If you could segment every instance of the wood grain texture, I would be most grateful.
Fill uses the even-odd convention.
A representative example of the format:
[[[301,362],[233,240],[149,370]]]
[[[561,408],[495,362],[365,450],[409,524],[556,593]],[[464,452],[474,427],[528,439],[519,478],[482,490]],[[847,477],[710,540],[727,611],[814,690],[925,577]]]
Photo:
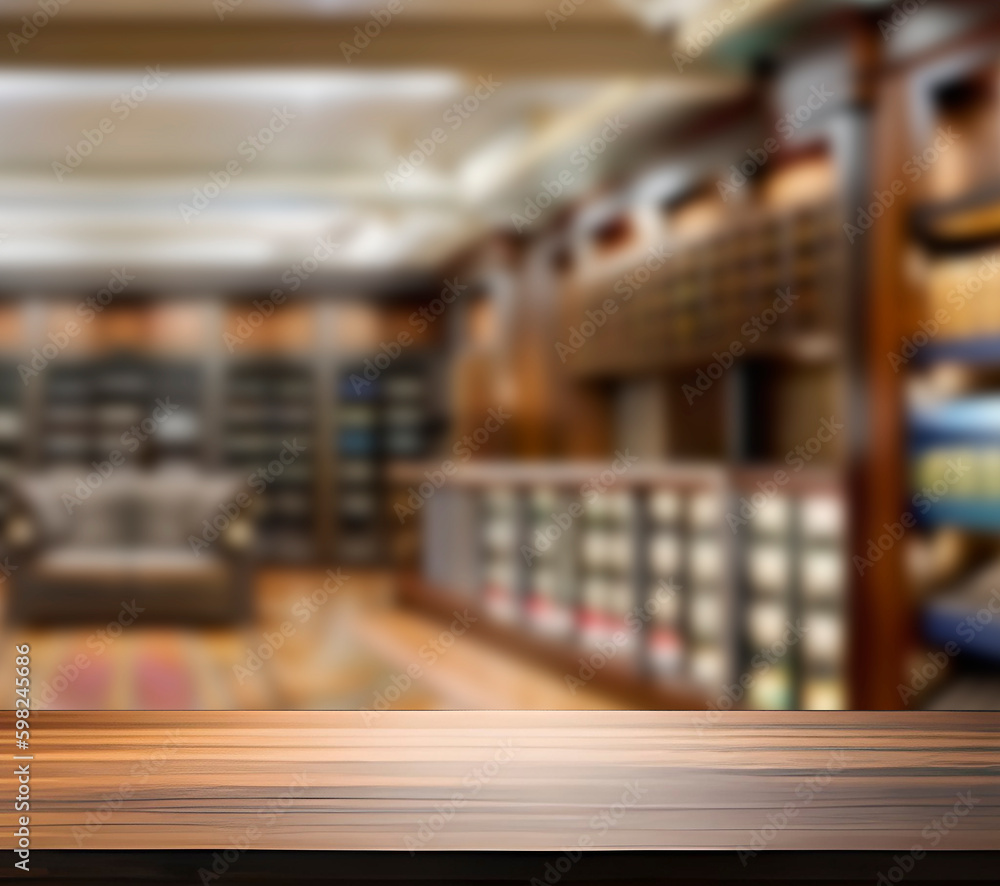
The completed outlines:
[[[32,717],[32,824],[34,848],[141,849],[294,849],[563,850],[578,847],[612,849],[741,849],[760,841],[769,849],[1000,850],[1000,714],[736,713],[707,715],[682,712],[392,712],[376,715],[352,712],[108,712],[44,712]],[[12,839],[13,803],[5,800],[0,819],[5,846]],[[15,788],[9,764],[0,775],[0,795],[13,798]],[[946,825],[960,794],[971,792],[971,808]],[[11,715],[0,715],[0,735],[13,733]]]

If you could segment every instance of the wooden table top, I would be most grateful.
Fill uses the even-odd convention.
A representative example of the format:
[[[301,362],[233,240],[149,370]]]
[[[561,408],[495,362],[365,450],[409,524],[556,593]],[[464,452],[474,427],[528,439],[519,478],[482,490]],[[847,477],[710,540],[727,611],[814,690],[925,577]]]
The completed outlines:
[[[31,756],[31,841],[35,849],[361,849],[416,850],[719,849],[754,853],[765,849],[924,850],[1000,850],[1000,714],[988,713],[392,712],[380,713],[334,712],[33,712],[31,743]],[[4,847],[10,843],[15,817],[12,801],[0,808]],[[0,772],[0,795],[13,798],[16,788],[10,764]],[[0,735],[13,735],[12,716],[0,715]]]

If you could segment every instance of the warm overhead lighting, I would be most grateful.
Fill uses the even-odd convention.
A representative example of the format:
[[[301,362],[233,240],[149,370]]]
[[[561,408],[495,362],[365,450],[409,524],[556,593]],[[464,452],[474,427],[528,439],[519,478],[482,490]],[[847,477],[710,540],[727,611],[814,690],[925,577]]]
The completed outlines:
[[[656,29],[664,28],[679,23],[700,8],[704,8],[705,4],[699,0],[617,0],[620,4],[648,27]]]
[[[124,3],[120,0],[73,0],[61,15],[77,18],[108,18],[126,16],[219,18],[219,13],[211,0],[145,0],[141,3]],[[357,18],[369,15],[372,7],[371,0],[229,0],[222,19],[227,15],[256,16],[272,16],[276,15],[311,18]],[[38,0],[5,0],[5,13],[11,16],[30,15],[38,9]]]
[[[321,101],[359,103],[377,99],[421,99],[430,101],[448,98],[461,93],[464,81],[458,75],[442,71],[335,71],[304,69],[270,72],[255,70],[218,72],[186,69],[181,71],[162,70],[168,75],[158,91],[158,100],[211,101],[229,100],[262,101]],[[30,72],[0,72],[0,102],[46,100],[60,102],[74,99],[107,97],[109,101],[133,87],[145,70],[79,72],[50,69]]]
[[[0,267],[34,266],[39,264],[74,266],[123,266],[132,267],[145,264],[191,264],[261,266],[271,263],[275,256],[274,245],[259,239],[220,238],[216,239],[143,241],[132,244],[115,243],[111,244],[88,243],[78,239],[44,239],[10,238],[0,253]]]

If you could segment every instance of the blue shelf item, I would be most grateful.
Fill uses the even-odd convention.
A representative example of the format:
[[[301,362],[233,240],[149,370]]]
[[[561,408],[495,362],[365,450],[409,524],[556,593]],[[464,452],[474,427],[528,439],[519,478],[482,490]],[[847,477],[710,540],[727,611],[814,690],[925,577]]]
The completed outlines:
[[[915,408],[910,411],[911,448],[920,449],[934,445],[956,443],[971,445],[995,445],[1000,448],[1000,396],[982,396],[950,400],[932,406]]]
[[[920,348],[913,361],[919,364],[927,364],[937,362],[958,362],[973,365],[1000,366],[1000,336],[988,335],[942,341],[933,341]]]
[[[968,654],[1000,662],[1000,581],[989,581],[980,576],[967,588],[931,601],[925,608],[923,622],[927,638],[933,642],[942,645],[954,643],[964,656]],[[991,571],[993,579],[999,578],[995,569]]]
[[[947,526],[985,532],[1000,531],[1000,499],[986,499],[980,500],[964,498],[963,499],[943,500],[931,504],[926,512],[917,514],[919,521],[922,525],[936,527]]]

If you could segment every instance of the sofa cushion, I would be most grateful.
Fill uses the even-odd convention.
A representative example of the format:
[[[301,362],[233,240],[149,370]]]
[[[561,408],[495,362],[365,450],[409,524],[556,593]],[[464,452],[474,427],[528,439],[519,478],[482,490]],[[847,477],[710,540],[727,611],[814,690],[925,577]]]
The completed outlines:
[[[207,473],[184,467],[170,467],[152,471],[141,471],[122,465],[92,487],[87,485],[88,475],[85,471],[60,470],[21,478],[16,485],[16,493],[27,506],[39,529],[40,541],[45,545],[62,544],[81,548],[110,549],[151,547],[184,548],[189,536],[202,534],[202,522],[218,513],[220,505],[233,501],[243,487],[240,479],[230,475]]]
[[[40,578],[63,581],[102,581],[111,582],[134,581],[150,582],[183,580],[190,581],[225,581],[226,567],[220,558],[209,553],[198,556],[186,548],[141,547],[137,548],[75,546],[62,546],[51,551],[42,553],[34,563],[34,572]]]

